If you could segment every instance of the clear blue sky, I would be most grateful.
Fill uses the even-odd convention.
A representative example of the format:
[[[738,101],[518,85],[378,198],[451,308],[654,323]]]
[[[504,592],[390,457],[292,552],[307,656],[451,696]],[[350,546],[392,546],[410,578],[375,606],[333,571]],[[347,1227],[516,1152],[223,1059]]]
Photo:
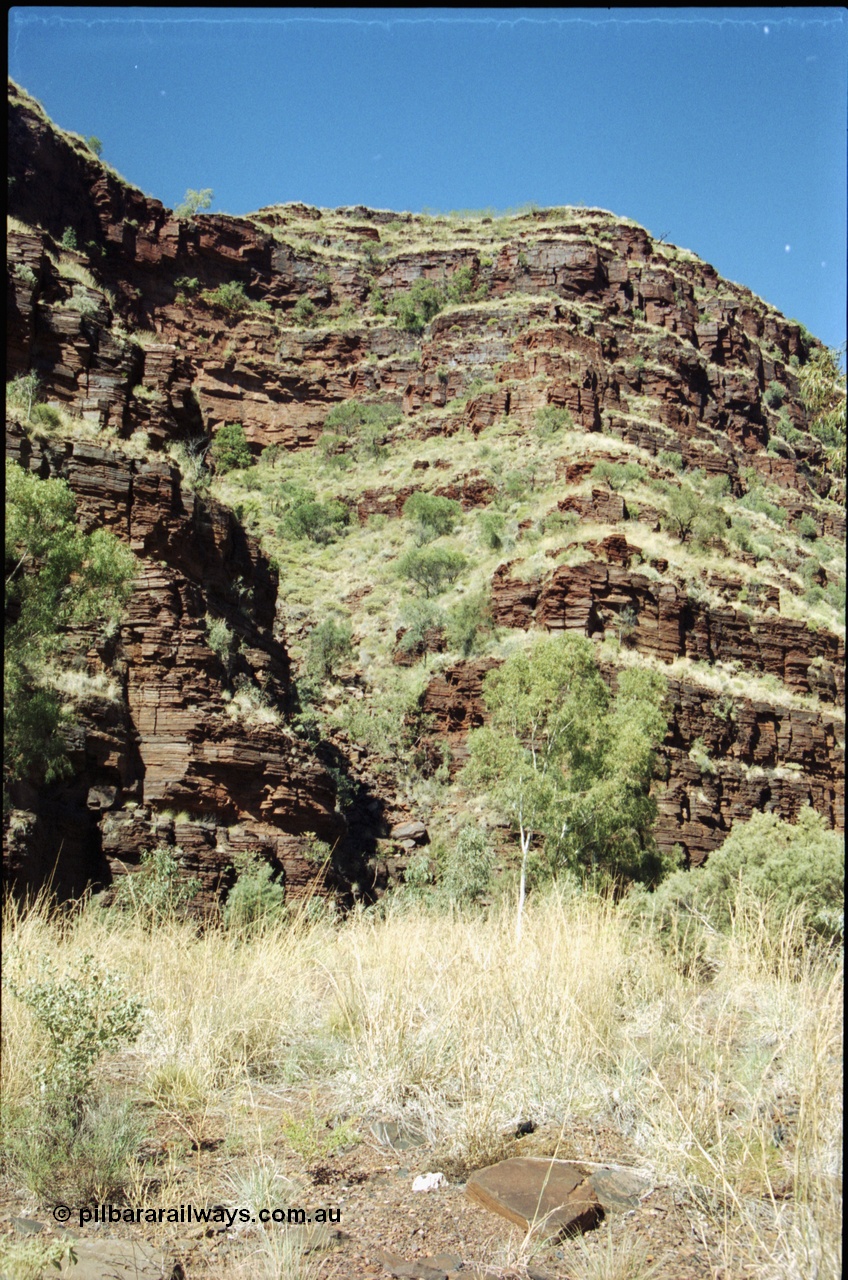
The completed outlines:
[[[238,214],[290,199],[327,207],[356,203],[412,211],[584,203],[627,216],[708,260],[721,274],[750,288],[834,347],[845,340],[846,264],[846,83],[848,15],[842,8],[624,9],[192,9],[19,7],[10,14],[10,74],[66,129],[103,139],[103,156],[131,182],[173,207],[189,187],[214,189],[213,210]]]

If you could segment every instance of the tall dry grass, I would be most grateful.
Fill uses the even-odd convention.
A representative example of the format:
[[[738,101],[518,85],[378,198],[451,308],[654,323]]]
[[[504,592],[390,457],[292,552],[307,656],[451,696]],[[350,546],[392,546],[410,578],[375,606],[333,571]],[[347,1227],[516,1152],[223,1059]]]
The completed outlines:
[[[199,1145],[206,1115],[263,1082],[283,1094],[289,1087],[310,1086],[337,1115],[386,1117],[417,1123],[455,1169],[470,1168],[497,1157],[519,1118],[559,1124],[566,1136],[575,1118],[617,1127],[654,1178],[685,1192],[723,1236],[724,1264],[732,1274],[835,1277],[840,1273],[842,970],[839,956],[808,949],[795,919],[775,930],[764,911],[740,906],[731,934],[713,942],[710,976],[700,976],[652,933],[650,922],[636,922],[611,901],[569,889],[554,889],[529,903],[521,943],[516,943],[513,911],[505,906],[488,914],[436,913],[414,905],[356,914],[341,924],[302,915],[296,922],[240,934],[176,921],[152,935],[138,923],[91,907],[64,919],[43,908],[7,911],[4,935],[7,960],[25,974],[46,954],[63,967],[91,953],[145,1002],[145,1027],[139,1040],[104,1070],[117,1071]],[[26,1008],[7,994],[3,1009],[4,1103],[32,1101],[33,1065],[48,1053],[44,1035]]]

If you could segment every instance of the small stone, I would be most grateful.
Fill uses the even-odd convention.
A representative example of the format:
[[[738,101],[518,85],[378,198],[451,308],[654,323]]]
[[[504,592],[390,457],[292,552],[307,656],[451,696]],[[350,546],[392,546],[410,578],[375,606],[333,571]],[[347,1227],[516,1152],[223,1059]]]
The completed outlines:
[[[45,1230],[44,1224],[36,1220],[25,1217],[12,1217],[11,1221],[17,1233],[23,1235],[33,1235],[38,1234]]]

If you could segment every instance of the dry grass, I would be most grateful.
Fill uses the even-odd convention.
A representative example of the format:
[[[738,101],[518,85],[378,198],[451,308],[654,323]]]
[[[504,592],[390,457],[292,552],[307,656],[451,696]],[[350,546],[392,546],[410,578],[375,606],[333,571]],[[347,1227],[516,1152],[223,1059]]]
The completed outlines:
[[[793,922],[775,936],[762,914],[739,915],[734,933],[714,947],[714,976],[707,982],[691,977],[642,925],[638,927],[609,902],[561,889],[531,902],[520,947],[516,945],[513,912],[508,902],[488,916],[433,915],[408,907],[356,914],[344,923],[299,921],[246,936],[174,923],[158,933],[156,947],[141,927],[92,908],[60,921],[42,909],[6,915],[6,948],[27,969],[48,953],[64,965],[90,952],[144,1000],[147,1013],[142,1039],[106,1070],[117,1070],[194,1144],[202,1142],[207,1116],[264,1081],[281,1090],[308,1084],[327,1108],[355,1117],[381,1115],[418,1123],[454,1167],[471,1167],[498,1155],[505,1135],[521,1117],[565,1126],[572,1117],[612,1125],[626,1137],[658,1179],[688,1192],[722,1230],[730,1272],[768,1257],[781,1267],[751,1275],[838,1275],[841,1126],[841,968],[834,959],[805,952]],[[33,1064],[44,1059],[46,1044],[27,1010],[9,997],[4,1012],[4,1093],[7,1104],[32,1101]],[[585,1275],[642,1275],[634,1257],[623,1272],[597,1255]],[[263,1153],[253,1149],[244,1176]]]

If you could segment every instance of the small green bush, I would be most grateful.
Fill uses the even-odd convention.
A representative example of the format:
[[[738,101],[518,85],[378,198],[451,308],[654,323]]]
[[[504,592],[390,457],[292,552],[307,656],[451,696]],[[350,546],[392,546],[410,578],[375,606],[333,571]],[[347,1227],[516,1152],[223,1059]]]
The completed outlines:
[[[113,900],[115,907],[132,913],[141,924],[152,930],[181,915],[199,892],[201,885],[196,877],[181,876],[179,861],[183,851],[178,847],[171,848],[159,844],[155,849],[142,852],[140,870],[122,876]]]
[[[483,638],[494,631],[489,597],[484,591],[463,599],[448,612],[445,631],[447,642],[450,649],[459,652],[466,658],[478,649]]]
[[[332,407],[325,420],[325,428],[349,437],[360,435],[367,428],[372,427],[382,429],[388,429],[401,421],[403,416],[400,410],[394,405],[368,403],[356,400],[347,400]]]
[[[333,541],[344,534],[350,521],[350,511],[344,503],[334,500],[323,503],[316,500],[313,496],[306,494],[294,500],[285,513],[281,525],[282,532],[285,536],[296,539],[308,539],[314,542],[324,544]]]
[[[403,510],[404,517],[412,522],[415,540],[419,546],[440,536],[452,533],[461,518],[461,506],[457,501],[425,492],[415,492],[406,500]]]
[[[300,298],[291,310],[291,317],[297,325],[308,326],[316,315],[316,307],[312,300],[305,296]]]
[[[285,899],[286,895],[284,882],[274,879],[274,868],[253,850],[236,857],[234,864],[238,873],[236,882],[229,893],[224,907],[223,918],[225,927],[231,930],[248,931],[280,921],[286,914]]]
[[[561,432],[574,430],[574,423],[572,415],[568,409],[548,405],[538,410],[535,416],[537,433],[540,438],[547,439]]]
[[[422,588],[427,598],[440,593],[456,580],[467,566],[466,557],[459,551],[446,548],[417,549],[413,548],[400,557],[397,563],[397,569],[400,576],[407,579]]]
[[[592,468],[591,477],[593,481],[603,483],[615,491],[620,491],[629,485],[640,482],[644,477],[643,467],[636,463],[612,463],[602,459]]]
[[[208,645],[225,664],[229,665],[233,649],[233,634],[232,630],[223,618],[207,614],[205,619],[207,631],[206,636]]]
[[[308,675],[311,679],[322,682],[334,675],[340,665],[350,657],[352,650],[352,632],[348,624],[329,617],[310,632],[306,667]]]
[[[67,250],[73,251],[77,249],[78,243],[76,233],[72,227],[66,227],[60,241],[61,247]]]
[[[767,406],[773,409],[777,409],[782,405],[785,398],[785,390],[777,381],[771,381],[764,394],[764,399]]]
[[[209,209],[213,198],[213,189],[196,190],[188,189],[185,194],[183,202],[175,207],[174,211],[175,217],[185,219],[194,217],[196,213]]]
[[[810,513],[803,513],[796,523],[795,528],[796,533],[803,539],[810,541],[817,540],[818,532],[815,520]]]
[[[217,308],[233,316],[250,309],[254,305],[245,293],[244,285],[239,281],[225,282],[213,290],[204,290],[200,295],[201,300],[208,305]]]
[[[216,432],[209,451],[216,464],[216,469],[223,474],[233,470],[247,468],[252,464],[252,458],[242,423],[235,422],[226,424]]]
[[[416,281],[410,290],[396,294],[391,303],[390,310],[397,318],[399,327],[404,331],[416,334],[422,332],[427,324],[443,307],[445,300],[444,295],[430,282],[423,278]]]
[[[678,473],[683,470],[683,455],[679,452],[662,450],[657,453],[657,459],[660,464],[673,470]]]
[[[100,138],[94,135],[90,135],[85,140],[87,145],[96,157],[100,158],[102,154],[103,144]]]
[[[829,940],[839,939],[843,933],[844,867],[840,836],[827,828],[821,816],[809,807],[802,809],[794,826],[769,813],[755,813],[747,823],[736,825],[720,849],[711,853],[704,868],[674,873],[657,888],[653,900],[654,913],[662,928],[667,929],[673,915],[699,921],[720,932],[729,931],[740,892],[767,906],[779,925],[790,912],[799,911],[808,934]]]
[[[461,828],[452,844],[446,850],[441,866],[440,887],[443,894],[451,902],[463,905],[476,903],[490,892],[495,865],[495,859],[486,834],[481,828],[468,824]]]
[[[500,513],[486,510],[478,515],[477,521],[480,540],[486,548],[497,551],[502,549],[504,545],[506,522],[505,517]]]

